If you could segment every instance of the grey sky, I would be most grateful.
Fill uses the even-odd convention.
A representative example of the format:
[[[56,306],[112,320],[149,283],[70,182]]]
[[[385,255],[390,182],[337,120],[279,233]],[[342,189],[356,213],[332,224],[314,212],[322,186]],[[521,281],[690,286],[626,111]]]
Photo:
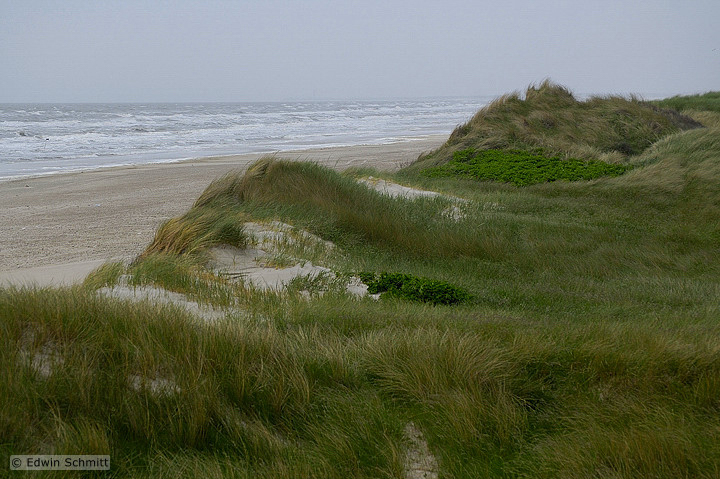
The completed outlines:
[[[99,1],[95,0],[0,0],[0,102],[151,101],[255,101],[333,99],[366,99],[493,95],[522,88],[548,77],[578,93],[634,93],[651,96],[720,90],[720,2],[716,0],[492,1],[362,0],[240,0],[236,1],[146,0]]]

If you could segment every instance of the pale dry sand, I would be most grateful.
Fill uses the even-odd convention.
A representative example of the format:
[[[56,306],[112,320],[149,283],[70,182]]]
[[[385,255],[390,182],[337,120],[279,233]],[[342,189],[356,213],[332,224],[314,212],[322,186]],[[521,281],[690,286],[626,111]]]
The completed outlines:
[[[66,283],[80,280],[91,270],[102,262],[111,259],[129,259],[139,254],[152,239],[155,231],[162,222],[186,211],[211,181],[233,169],[243,169],[264,154],[241,155],[199,159],[170,164],[156,164],[112,168],[10,181],[0,183],[0,282],[32,282],[40,285]],[[384,145],[342,147],[278,153],[279,158],[313,161],[339,170],[364,166],[393,171],[414,161],[420,153],[427,152],[441,145],[448,137],[437,135],[420,139]]]

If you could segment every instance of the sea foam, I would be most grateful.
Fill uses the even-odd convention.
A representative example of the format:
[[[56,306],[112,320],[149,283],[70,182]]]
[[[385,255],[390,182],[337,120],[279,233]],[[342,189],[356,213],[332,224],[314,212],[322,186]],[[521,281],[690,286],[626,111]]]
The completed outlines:
[[[409,101],[340,101],[318,102],[171,104],[0,104],[0,178],[4,179],[118,165],[174,161],[190,157],[296,150],[320,147],[386,143],[433,134],[448,134],[458,125],[467,121],[489,98],[470,98]]]

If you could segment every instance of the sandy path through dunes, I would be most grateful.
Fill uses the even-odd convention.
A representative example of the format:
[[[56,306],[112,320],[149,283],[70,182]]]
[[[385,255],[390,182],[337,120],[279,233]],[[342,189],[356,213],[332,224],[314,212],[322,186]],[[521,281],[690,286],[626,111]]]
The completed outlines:
[[[242,169],[263,155],[252,154],[215,158],[206,158],[171,164],[157,164],[105,169],[4,182],[0,184],[0,280],[14,278],[20,269],[33,268],[35,279],[43,277],[41,266],[84,263],[113,258],[130,258],[138,254],[151,241],[155,231],[162,222],[187,210],[211,181],[233,169]],[[444,143],[446,136],[432,136],[417,140],[385,145],[342,147],[279,153],[278,157],[296,160],[311,160],[342,171],[351,166],[370,166],[385,170],[395,170],[415,160],[420,153],[429,151]]]

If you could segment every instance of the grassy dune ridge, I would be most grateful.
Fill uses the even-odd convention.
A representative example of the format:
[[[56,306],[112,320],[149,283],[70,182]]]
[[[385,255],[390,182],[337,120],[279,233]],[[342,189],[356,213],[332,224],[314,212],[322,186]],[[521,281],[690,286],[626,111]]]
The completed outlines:
[[[684,130],[669,117],[667,130],[635,153],[600,152],[634,168],[618,177],[523,186],[450,177],[429,178],[410,168],[393,175],[363,169],[337,173],[316,165],[266,158],[244,172],[233,172],[211,184],[186,214],[163,225],[145,252],[133,264],[109,263],[91,275],[83,286],[61,290],[0,289],[0,367],[9,372],[0,379],[0,447],[4,453],[111,453],[114,477],[406,477],[408,451],[414,447],[406,432],[412,422],[422,434],[435,460],[438,477],[568,477],[717,477],[720,473],[720,225],[720,115],[695,103],[689,114],[706,127]],[[243,222],[279,220],[336,243],[332,250],[288,245],[278,263],[308,261],[333,269],[336,278],[300,278],[283,292],[266,291],[217,275],[205,267],[208,249],[224,243],[243,248],[250,240]],[[433,305],[391,296],[359,299],[345,292],[343,282],[356,272],[399,273],[456,285],[471,297],[454,305]],[[96,289],[123,282],[133,287],[157,285],[226,311],[226,317],[208,323],[175,306],[112,299],[97,294]],[[371,175],[459,197],[390,198],[356,181]]]
[[[616,96],[602,97],[592,97],[585,101],[578,101],[567,88],[547,80],[536,86],[529,86],[523,97],[517,92],[502,96],[477,112],[471,120],[455,129],[446,143],[437,150],[423,156],[407,169],[416,172],[424,168],[445,164],[451,160],[453,152],[470,148],[478,149],[536,150],[551,156],[618,163],[626,161],[628,157],[640,153],[657,140],[671,133],[701,126],[698,122],[671,109],[663,109],[634,97],[630,99]]]
[[[685,111],[689,110],[696,111],[705,111],[720,112],[720,92],[706,92],[708,93],[686,96],[676,96],[662,100],[654,101],[653,103],[663,108],[671,108],[678,111]]]

